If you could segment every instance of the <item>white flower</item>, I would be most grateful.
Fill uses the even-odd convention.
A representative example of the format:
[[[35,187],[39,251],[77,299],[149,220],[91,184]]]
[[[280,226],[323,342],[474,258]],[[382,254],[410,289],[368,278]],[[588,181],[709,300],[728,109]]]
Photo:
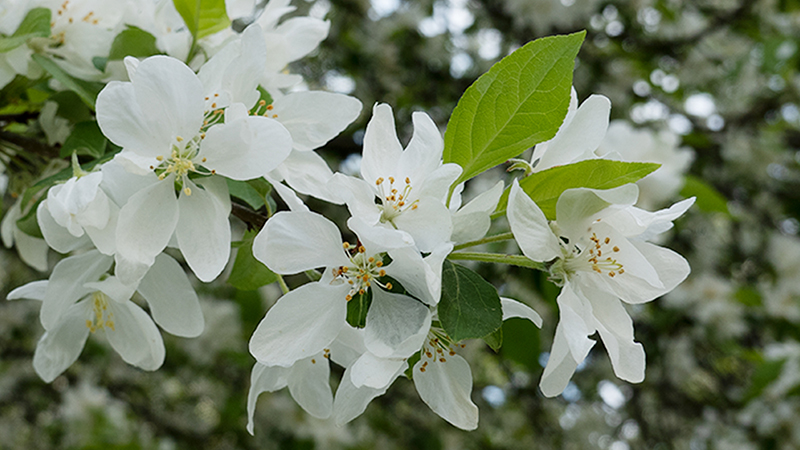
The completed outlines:
[[[361,169],[362,180],[337,174],[332,180],[344,198],[352,215],[370,226],[371,230],[365,230],[369,239],[381,242],[388,246],[401,247],[413,243],[420,251],[429,252],[443,243],[449,241],[452,231],[452,222],[448,208],[444,204],[450,186],[461,173],[461,167],[454,163],[442,164],[443,139],[437,127],[427,114],[419,112],[413,113],[414,134],[405,151],[397,138],[391,107],[385,104],[377,104],[373,109],[373,116],[366,128]]]
[[[389,249],[361,238],[362,245],[357,247],[343,242],[335,224],[318,214],[306,211],[279,212],[270,219],[254,241],[253,252],[255,257],[276,273],[290,274],[326,266],[325,273],[320,281],[307,284],[286,294],[271,308],[254,333],[250,342],[250,351],[262,365],[289,367],[298,360],[319,353],[331,343],[344,325],[348,301],[372,288],[373,297],[382,295],[377,287],[391,288],[390,284],[384,285],[378,279],[384,276],[390,276],[403,284],[407,291],[432,305],[438,300],[438,293],[431,288],[436,283],[435,266],[439,267],[438,287],[441,285],[441,264],[444,257],[452,249],[449,245],[424,259],[419,253],[410,249]],[[382,254],[388,250],[393,262],[384,267]],[[352,227],[360,237],[361,230]]]
[[[146,370],[156,370],[164,361],[164,348],[161,336],[153,321],[169,332],[178,336],[195,337],[202,332],[204,323],[198,300],[183,270],[177,262],[167,255],[159,255],[152,267],[137,286],[125,286],[115,277],[105,275],[114,259],[95,250],[80,255],[67,258],[56,265],[49,280],[36,281],[15,289],[8,295],[8,299],[30,298],[43,301],[40,318],[46,331],[38,343],[34,358],[34,368],[41,378],[49,383],[70,366],[78,357],[89,334],[102,331],[111,345],[126,362]],[[153,319],[129,299],[137,289],[148,303]]]
[[[279,181],[284,181],[295,191],[333,203],[341,204],[343,200],[327,186],[333,174],[324,159],[312,151],[324,145],[348,126],[360,113],[362,105],[359,100],[345,95],[325,92],[313,91],[309,92],[292,92],[284,96],[278,96],[268,108],[265,115],[278,121],[292,134],[293,150],[280,166],[269,174],[267,178],[291,208],[294,199],[287,199]]]
[[[142,167],[152,169],[159,177],[151,185],[131,196],[121,209],[116,234],[117,275],[129,284],[138,279],[175,234],[178,245],[195,274],[203,281],[210,281],[220,274],[229,258],[230,227],[228,220],[230,205],[226,183],[218,174],[238,181],[261,177],[282,162],[291,150],[291,137],[279,123],[263,117],[249,116],[244,104],[235,103],[224,109],[207,110],[203,85],[197,76],[181,62],[165,56],[155,56],[130,66],[132,82],[110,82],[97,98],[97,117],[101,130],[111,141],[123,147],[123,153]],[[205,178],[189,178],[193,174],[212,175]],[[181,189],[177,199],[174,186],[177,182]]]
[[[600,144],[606,134],[611,106],[610,101],[603,95],[592,95],[588,98],[578,107],[577,94],[573,87],[571,94],[571,99],[567,114],[558,131],[552,139],[535,146],[531,162],[534,171],[540,171],[557,166],[595,158],[594,151]]]
[[[260,83],[263,87],[271,92],[277,88],[289,87],[301,81],[302,77],[298,75],[282,73],[288,64],[301,58],[312,52],[327,35],[330,27],[330,22],[306,16],[293,17],[278,24],[282,16],[295,10],[294,6],[289,6],[290,0],[270,0],[259,17],[255,21],[262,29],[269,56],[266,62],[265,71]]]
[[[333,406],[333,396],[329,383],[330,367],[328,361],[328,352],[321,352],[315,355],[296,361],[291,367],[267,366],[257,362],[254,366],[251,375],[251,380],[247,403],[248,420],[247,429],[251,435],[254,431],[254,425],[253,420],[258,396],[263,392],[273,392],[288,387],[291,395],[300,406],[312,416],[322,419],[328,418],[331,414]]]
[[[21,204],[22,198],[20,197],[5,214],[0,225],[0,234],[2,241],[6,248],[16,247],[18,253],[23,262],[29,266],[41,272],[46,272],[48,269],[47,257],[49,249],[48,245],[44,239],[28,235],[18,227],[17,222],[23,216],[21,208]]]
[[[657,132],[647,129],[634,129],[628,121],[616,120],[609,125],[607,134],[602,142],[595,152],[600,157],[632,162],[652,162],[661,164],[661,167],[636,183],[639,187],[640,193],[637,205],[643,208],[652,208],[657,207],[674,198],[684,184],[684,175],[694,159],[694,151],[687,147],[679,147],[681,137],[668,129]]]
[[[491,225],[491,215],[495,210],[504,190],[504,184],[501,179],[491,188],[478,195],[463,207],[457,208],[461,201],[460,188],[456,189],[451,199],[450,208],[452,214],[453,230],[450,240],[456,243],[462,243],[480,239],[485,236]],[[459,186],[463,189],[463,184]]]
[[[55,56],[54,61],[71,75],[84,80],[100,80],[104,74],[94,66],[93,58],[108,56],[119,24],[122,17],[124,8],[119,8],[116,3],[99,0],[42,0],[41,5],[51,10],[51,37],[42,40],[42,47],[46,52]],[[35,41],[31,46],[40,46]]]
[[[617,376],[630,382],[641,382],[644,376],[645,355],[641,344],[634,342],[632,321],[620,301],[635,304],[649,301],[670,291],[687,277],[690,270],[687,261],[675,252],[643,241],[672,227],[672,221],[684,213],[695,199],[687,199],[666,210],[650,213],[633,207],[638,191],[634,184],[610,190],[573,189],[565,191],[557,202],[557,222],[549,224],[541,210],[521,189],[515,180],[509,198],[508,221],[523,254],[532,260],[541,262],[555,260],[550,269],[552,276],[565,284],[558,298],[560,316],[549,360],[539,385],[546,396],[554,396],[562,392],[578,364],[584,359],[595,342],[587,337],[597,331],[604,343]]]

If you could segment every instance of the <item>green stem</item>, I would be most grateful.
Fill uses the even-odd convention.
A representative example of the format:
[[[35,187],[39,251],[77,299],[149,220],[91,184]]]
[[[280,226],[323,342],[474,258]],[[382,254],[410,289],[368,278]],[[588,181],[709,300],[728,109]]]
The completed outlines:
[[[311,269],[305,271],[306,276],[312,281],[318,281],[321,279],[322,275],[318,272],[315,270]]]
[[[287,294],[290,290],[284,279],[281,274],[276,274],[278,282],[280,286],[283,293],[283,294]]]
[[[496,219],[504,216],[505,214],[506,216],[506,211],[505,209],[501,211],[497,211],[491,214],[490,217],[491,220],[496,220]]]
[[[514,239],[514,236],[512,232],[509,232],[487,237],[477,240],[468,242],[454,246],[453,250],[455,251],[479,245],[508,240]]]
[[[453,260],[467,260],[483,262],[497,263],[518,266],[543,271],[547,271],[546,264],[542,262],[536,262],[522,255],[512,255],[493,253],[469,252],[456,252],[448,255],[446,259]]]

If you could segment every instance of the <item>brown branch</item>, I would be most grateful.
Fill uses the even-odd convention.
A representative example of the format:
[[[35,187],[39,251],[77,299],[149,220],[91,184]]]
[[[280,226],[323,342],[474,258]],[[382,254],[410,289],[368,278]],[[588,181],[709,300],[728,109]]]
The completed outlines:
[[[268,218],[265,216],[247,207],[234,202],[232,202],[231,214],[246,223],[249,230],[255,229],[259,230],[263,228]]]
[[[39,140],[23,136],[18,134],[0,130],[0,140],[8,142],[32,153],[49,158],[55,157],[59,157],[59,149],[41,142]]]

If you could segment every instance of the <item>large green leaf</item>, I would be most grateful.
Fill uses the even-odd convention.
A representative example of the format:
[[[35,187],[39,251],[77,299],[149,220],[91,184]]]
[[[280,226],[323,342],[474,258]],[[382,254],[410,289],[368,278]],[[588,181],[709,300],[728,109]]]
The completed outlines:
[[[37,37],[48,37],[50,34],[51,11],[46,8],[34,8],[29,11],[15,32],[10,37],[0,37],[0,53],[8,52],[26,43],[29,39]]]
[[[155,55],[160,53],[156,46],[156,38],[148,32],[134,26],[128,25],[128,27],[117,35],[113,42],[108,56],[108,60],[120,60],[127,56],[144,57]]]
[[[68,157],[74,152],[79,155],[84,155],[96,158],[101,157],[105,152],[107,141],[106,137],[102,133],[96,121],[92,120],[78,123],[64,143],[60,151],[60,156],[64,158]]]
[[[727,205],[727,199],[712,186],[703,180],[688,174],[685,178],[685,184],[681,191],[681,196],[687,197],[696,196],[696,206],[701,210],[707,212],[721,212],[726,214],[730,214]]]
[[[271,283],[277,281],[277,276],[262,263],[254,258],[252,251],[253,240],[257,234],[257,230],[251,230],[246,232],[238,249],[237,253],[228,283],[240,290],[254,290]]]
[[[463,266],[446,261],[443,265],[442,278],[442,293],[438,308],[439,320],[446,333],[456,342],[466,339],[485,337],[499,329],[502,324],[502,308],[500,299],[495,287],[473,271]]]
[[[565,190],[575,188],[609,189],[635,182],[659,168],[661,164],[653,163],[634,163],[597,159],[593,159],[555,167],[534,173],[520,180],[520,186],[536,203],[542,210],[548,219],[555,220],[557,200]],[[506,210],[508,199],[508,190],[501,198],[497,208],[498,213]]]
[[[224,29],[229,26],[231,22],[227,15],[224,0],[173,0],[174,5],[186,24],[189,30],[196,39],[215,33]]]
[[[463,168],[463,173],[457,182],[465,180],[515,156],[531,146],[554,137],[566,114],[570,98],[574,61],[586,32],[581,32],[569,35],[542,38],[525,45],[497,63],[468,88],[459,101],[448,123],[445,135],[444,162],[455,162]]]
[[[104,84],[89,82],[74,78],[58,66],[54,61],[47,57],[39,54],[33,54],[32,57],[41,67],[58,81],[65,87],[74,92],[94,111],[95,103],[98,94],[102,88]]]

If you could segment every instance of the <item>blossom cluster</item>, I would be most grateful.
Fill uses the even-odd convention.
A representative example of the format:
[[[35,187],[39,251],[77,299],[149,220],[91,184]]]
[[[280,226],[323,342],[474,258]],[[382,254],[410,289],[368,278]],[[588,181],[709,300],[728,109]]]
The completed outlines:
[[[165,349],[159,328],[180,337],[197,337],[205,327],[199,300],[182,263],[203,283],[216,280],[230,263],[232,205],[243,209],[241,189],[262,185],[264,220],[251,242],[239,241],[281,283],[285,294],[270,308],[250,339],[249,350],[255,359],[247,408],[251,433],[258,395],[285,388],[310,415],[344,424],[358,416],[399,377],[411,378],[422,400],[439,416],[467,431],[478,426],[478,408],[471,399],[472,379],[469,364],[461,354],[466,338],[488,338],[507,318],[524,318],[541,327],[543,318],[524,303],[498,296],[495,286],[453,260],[506,261],[547,272],[562,289],[558,298],[559,320],[540,386],[545,396],[559,396],[600,335],[618,378],[636,383],[644,380],[645,348],[634,340],[633,321],[623,305],[648,302],[676,288],[689,274],[688,262],[678,254],[653,243],[693,204],[692,198],[653,213],[636,206],[640,188],[632,183],[601,190],[573,175],[548,206],[538,203],[529,181],[550,169],[575,169],[596,160],[627,170],[631,161],[654,161],[650,155],[635,154],[619,140],[605,141],[610,103],[604,96],[591,96],[578,108],[576,91],[564,88],[563,109],[549,136],[535,143],[532,163],[518,159],[512,168],[525,168],[525,176],[506,187],[502,179],[467,203],[461,199],[468,176],[436,124],[425,112],[413,112],[414,135],[404,147],[397,135],[391,106],[374,104],[364,137],[358,176],[335,173],[316,152],[361,115],[362,102],[346,95],[296,89],[303,77],[287,72],[286,65],[311,53],[327,35],[329,22],[309,17],[283,18],[293,9],[286,0],[271,0],[239,34],[228,27],[201,37],[172,2],[125,2],[124,8],[93,0],[65,0],[58,2],[12,2],[3,8],[1,32],[9,39],[28,36],[19,31],[36,10],[50,12],[48,36],[32,36],[0,56],[0,82],[9,83],[18,75],[37,79],[44,69],[53,76],[52,90],[78,90],[70,81],[103,83],[93,107],[98,131],[116,148],[87,164],[72,152],[70,174],[21,200],[3,219],[3,240],[34,266],[45,270],[49,248],[68,256],[57,262],[49,278],[16,288],[7,298],[41,300],[40,320],[44,330],[32,362],[42,380],[52,381],[75,363],[89,335],[103,335],[124,361],[145,370],[156,370],[164,363]],[[114,59],[114,45],[125,32],[149,35],[157,55]],[[308,196],[347,208],[346,230],[304,203]],[[460,250],[504,239],[514,239],[523,255],[477,254]],[[673,197],[688,158],[669,154],[660,161]],[[511,232],[503,237],[485,237],[494,221],[504,211]],[[48,140],[64,133],[55,116],[44,120],[46,105],[40,114]],[[290,290],[282,276],[305,273],[310,281]],[[330,361],[345,369],[332,391]],[[277,213],[270,205],[272,192],[288,207]],[[29,215],[42,237],[23,230]],[[489,325],[474,325],[463,310],[485,319]],[[243,5],[230,2],[228,17]]]

